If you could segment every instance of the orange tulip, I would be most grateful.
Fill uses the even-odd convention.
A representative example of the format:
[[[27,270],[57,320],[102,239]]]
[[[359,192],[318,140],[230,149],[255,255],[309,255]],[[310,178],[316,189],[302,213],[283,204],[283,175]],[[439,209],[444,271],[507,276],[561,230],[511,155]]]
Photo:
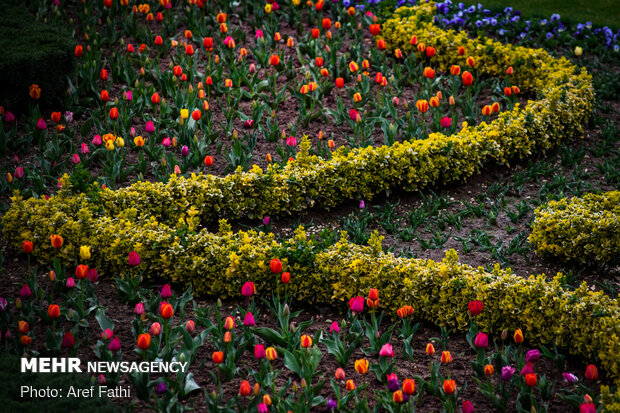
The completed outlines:
[[[351,379],[350,379],[346,381],[346,389],[349,391],[351,391],[355,390],[356,386],[353,380]]]
[[[386,44],[384,39],[379,39],[377,42],[377,48],[380,50],[385,50],[386,48]]]
[[[158,105],[160,101],[160,97],[158,93],[153,93],[151,97],[151,102],[156,105],[157,103]]]
[[[447,364],[452,362],[453,360],[453,359],[450,352],[448,351],[443,351],[442,354],[441,358],[441,362]]]
[[[75,275],[77,279],[85,279],[88,273],[89,268],[88,265],[81,264],[76,267]]]
[[[53,319],[56,319],[60,317],[60,309],[59,305],[55,304],[52,304],[48,306],[48,316]]]
[[[61,112],[52,112],[51,117],[52,121],[56,123],[59,123],[61,120]]]
[[[452,65],[450,69],[450,74],[454,76],[456,76],[460,75],[461,70],[460,66],[456,65]]]
[[[490,105],[485,105],[482,109],[482,113],[484,116],[488,116],[492,114],[492,110]]]
[[[75,48],[74,52],[75,56],[79,58],[82,57],[83,53],[83,46],[81,45],[76,45]]]
[[[276,54],[272,54],[274,55],[271,55],[269,61],[270,65],[275,66],[277,66],[280,62],[280,56]]]
[[[456,386],[455,380],[447,379],[445,381],[444,379],[443,387],[444,393],[448,394],[452,394],[455,392]]]
[[[355,72],[360,69],[359,68],[358,64],[355,62],[353,61],[349,63],[349,69],[351,72]]]
[[[163,303],[160,308],[160,315],[165,319],[169,319],[173,317],[174,311],[172,305],[168,303]]]
[[[331,19],[327,18],[323,18],[322,21],[322,26],[324,30],[329,30],[331,27]]]
[[[32,99],[37,100],[41,97],[41,88],[36,84],[32,84],[29,88],[29,94]]]
[[[466,60],[467,65],[471,67],[475,67],[476,63],[474,58],[470,56]]]
[[[301,336],[301,347],[304,348],[308,348],[312,346],[312,338],[309,336],[304,334],[304,335]]]
[[[64,241],[61,235],[54,234],[50,236],[50,238],[52,247],[57,249],[62,247]]]
[[[196,121],[200,120],[201,116],[201,111],[197,109],[192,112],[192,119],[194,119]]]
[[[151,341],[151,337],[149,333],[144,333],[139,335],[137,341],[137,345],[140,349],[145,350],[146,350],[150,347]]]
[[[459,46],[457,50],[459,55],[461,56],[465,54],[465,48],[463,46]]]
[[[239,395],[243,396],[244,397],[248,396],[252,394],[252,390],[248,381],[244,380],[241,384],[240,386]]]
[[[114,120],[118,119],[119,115],[118,109],[115,107],[114,107],[110,109],[109,116],[111,120]]]
[[[426,347],[426,354],[431,355],[435,353],[435,351],[434,347],[432,343],[428,343]]]
[[[463,84],[466,86],[471,86],[473,82],[473,77],[471,73],[467,71],[465,71],[464,73],[463,71],[462,78]]]
[[[368,372],[369,364],[368,360],[364,359],[359,359],[355,361],[354,366],[355,370],[360,374],[365,374]]]
[[[441,104],[440,103],[439,99],[435,96],[430,98],[429,105],[432,107],[437,107]]]
[[[212,156],[207,155],[204,159],[204,163],[207,167],[212,166],[214,161]]]
[[[524,340],[524,336],[521,329],[517,329],[516,331],[515,329],[514,337],[513,335],[514,340],[517,344],[521,344]]]
[[[415,391],[415,381],[412,379],[405,379],[403,383],[403,392],[408,395],[412,395]]]
[[[484,366],[484,371],[485,375],[489,376],[493,375],[494,371],[494,366],[490,364],[488,364]]]
[[[416,106],[418,110],[422,113],[423,113],[427,112],[429,108],[428,103],[426,100],[419,100],[416,102]]]
[[[537,375],[534,373],[530,374],[526,374],[525,377],[525,381],[527,385],[527,386],[532,387],[536,386],[537,382]]]
[[[224,353],[221,351],[215,351],[217,352],[213,352],[212,357],[213,362],[216,364],[221,364],[223,361],[224,357]]]

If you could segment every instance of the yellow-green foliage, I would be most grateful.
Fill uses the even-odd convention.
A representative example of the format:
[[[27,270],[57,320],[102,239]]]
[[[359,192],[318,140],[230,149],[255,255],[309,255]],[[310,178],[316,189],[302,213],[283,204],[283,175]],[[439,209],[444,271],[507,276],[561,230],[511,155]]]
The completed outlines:
[[[152,216],[168,225],[177,226],[179,220],[186,220],[190,209],[198,226],[219,217],[234,218],[260,218],[265,215],[289,214],[311,207],[331,208],[349,199],[369,198],[390,188],[413,190],[430,185],[464,181],[479,171],[484,164],[495,163],[508,165],[510,161],[526,157],[537,151],[544,151],[564,139],[581,134],[592,107],[594,97],[591,76],[565,59],[554,59],[545,51],[507,45],[489,40],[468,39],[465,34],[442,30],[432,24],[434,7],[424,3],[418,7],[398,9],[394,17],[383,25],[382,33],[391,48],[399,47],[406,52],[413,51],[408,39],[415,33],[419,41],[435,47],[437,52],[431,63],[435,69],[446,70],[447,66],[457,63],[465,67],[465,59],[471,55],[476,61],[475,73],[479,76],[504,76],[507,66],[513,66],[515,82],[523,89],[528,89],[538,96],[538,100],[530,100],[525,107],[517,105],[512,110],[500,114],[495,121],[474,126],[465,125],[457,134],[449,137],[437,132],[422,140],[407,141],[388,147],[338,150],[329,161],[309,154],[309,142],[304,139],[296,161],[282,166],[272,165],[265,171],[255,165],[248,173],[239,171],[226,177],[196,175],[186,178],[172,175],[168,183],[140,182],[116,191],[104,190],[101,194],[100,204],[105,215],[114,216],[129,208],[136,208],[137,217]],[[46,207],[45,201],[29,200],[23,206],[29,210]],[[461,57],[457,52],[457,47],[463,45],[467,52]]]
[[[542,205],[535,210],[535,216],[529,241],[534,245],[537,253],[544,256],[553,256],[568,260],[576,261],[584,263],[602,263],[614,265],[620,261],[620,191],[612,191],[601,194],[588,194],[581,198],[565,198]]]
[[[72,197],[62,190],[60,195],[47,200],[52,217],[37,213],[29,215],[18,213],[19,208],[12,208],[4,219],[20,221],[22,230],[10,239],[16,244],[28,239],[34,241],[34,255],[40,260],[49,263],[56,255],[73,264],[79,263],[79,245],[91,245],[92,257],[87,264],[98,268],[102,274],[131,274],[139,271],[148,276],[160,277],[193,286],[197,294],[220,296],[238,296],[244,281],[255,281],[259,294],[285,288],[270,270],[269,263],[272,258],[281,258],[285,270],[292,273],[289,291],[301,301],[318,303],[344,303],[352,296],[366,293],[371,287],[380,289],[382,306],[393,314],[398,307],[409,303],[414,307],[418,318],[435,322],[454,328],[467,329],[468,320],[467,303],[477,298],[485,303],[485,310],[479,322],[485,331],[498,333],[505,329],[523,328],[531,342],[548,344],[555,340],[558,345],[576,354],[599,357],[603,366],[615,375],[619,375],[620,329],[620,303],[599,292],[591,292],[585,283],[574,291],[565,291],[559,277],[549,282],[544,275],[525,279],[497,266],[491,273],[459,263],[455,251],[449,251],[442,263],[428,260],[398,258],[382,252],[381,239],[375,232],[366,247],[347,242],[345,234],[339,242],[323,250],[316,241],[307,238],[303,229],[298,229],[292,239],[282,244],[276,242],[273,235],[251,231],[233,232],[228,224],[222,219],[218,233],[210,233],[205,229],[195,232],[182,228],[172,228],[151,218],[138,218],[136,209],[129,209],[113,218],[97,216],[96,211],[84,201],[84,196]],[[60,233],[66,241],[60,250],[52,250],[49,240],[50,233]],[[141,255],[142,263],[138,268],[130,269],[127,262],[128,253],[135,250]],[[14,206],[25,202],[19,197],[14,197]],[[59,211],[63,209],[74,212],[72,216]]]
[[[85,195],[71,196],[68,179],[62,179],[63,190],[48,200],[13,197],[11,207],[3,218],[5,236],[16,249],[26,239],[34,242],[34,257],[47,264],[58,255],[67,265],[79,263],[79,245],[91,245],[92,257],[88,264],[96,267],[104,274],[131,274],[137,271],[192,285],[198,294],[238,296],[243,282],[253,280],[261,294],[283,287],[269,270],[269,261],[277,256],[291,274],[290,293],[304,302],[343,302],[353,295],[366,293],[370,287],[380,288],[382,305],[392,311],[404,304],[413,305],[419,318],[462,329],[467,325],[467,302],[481,298],[486,306],[479,323],[487,332],[498,333],[505,328],[523,328],[533,343],[557,342],[573,353],[589,357],[598,356],[606,370],[619,375],[620,329],[620,308],[617,301],[583,286],[574,291],[564,291],[559,280],[547,281],[543,275],[526,279],[498,267],[490,273],[458,263],[455,252],[450,252],[443,262],[398,258],[382,252],[381,240],[375,233],[366,248],[342,240],[326,250],[300,230],[287,242],[279,245],[272,235],[253,231],[233,233],[227,223],[221,220],[219,233],[210,233],[201,225],[217,217],[261,217],[266,214],[290,213],[312,206],[333,207],[347,199],[372,196],[395,186],[409,191],[424,186],[467,180],[486,163],[506,163],[551,146],[580,132],[592,108],[593,92],[590,76],[562,59],[552,59],[546,52],[466,39],[461,35],[430,26],[432,7],[424,5],[398,12],[398,20],[413,12],[416,24],[395,20],[386,24],[383,31],[391,46],[406,50],[411,30],[418,30],[418,38],[437,48],[437,70],[460,60],[455,48],[462,43],[478,61],[477,71],[486,75],[502,75],[508,65],[514,66],[519,85],[536,92],[540,99],[501,114],[494,122],[465,127],[454,136],[433,134],[427,139],[380,147],[337,151],[330,161],[308,155],[309,143],[305,139],[296,161],[282,167],[274,166],[263,172],[259,167],[225,177],[194,175],[189,179],[172,176],[168,184],[141,182],[117,191],[103,190],[98,203],[90,203]],[[143,263],[133,270],[127,266],[127,254],[134,249],[139,252]],[[61,250],[52,250],[48,237],[56,232],[66,239]]]

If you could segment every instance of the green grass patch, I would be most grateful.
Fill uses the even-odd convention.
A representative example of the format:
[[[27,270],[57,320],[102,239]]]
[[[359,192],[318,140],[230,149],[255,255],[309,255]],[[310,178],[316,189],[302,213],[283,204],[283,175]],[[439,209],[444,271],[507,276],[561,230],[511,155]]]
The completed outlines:
[[[487,8],[495,12],[502,11],[509,6],[516,10],[521,11],[524,18],[530,18],[534,17],[545,18],[549,18],[552,14],[556,13],[560,14],[562,22],[574,24],[590,21],[595,25],[606,26],[615,29],[620,28],[620,8],[617,0],[514,0],[507,1],[505,0],[487,0],[481,1],[463,0],[462,2],[467,5],[482,3]]]

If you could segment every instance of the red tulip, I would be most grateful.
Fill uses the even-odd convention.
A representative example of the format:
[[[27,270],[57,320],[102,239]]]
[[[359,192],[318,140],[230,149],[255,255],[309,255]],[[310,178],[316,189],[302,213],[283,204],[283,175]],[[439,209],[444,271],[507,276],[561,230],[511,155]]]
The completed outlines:
[[[215,364],[221,364],[223,361],[224,357],[224,353],[221,351],[217,351],[212,353],[212,359]]]
[[[448,394],[452,394],[454,393],[456,388],[456,384],[454,380],[446,379],[445,381],[444,379],[443,387],[444,393]]]
[[[252,391],[250,385],[248,381],[244,380],[241,384],[240,386],[239,395],[245,397],[250,395]]]
[[[22,246],[23,250],[24,253],[29,254],[33,251],[33,243],[30,241],[24,241]]]
[[[214,161],[213,160],[213,156],[206,155],[204,159],[204,163],[207,167],[212,166]]]
[[[59,305],[55,304],[52,304],[48,306],[48,316],[53,319],[59,318],[60,316],[60,309]]]
[[[469,311],[472,316],[476,316],[480,314],[481,313],[484,306],[483,302],[478,300],[475,300],[468,303],[468,307]]]
[[[281,261],[278,259],[272,259],[270,262],[270,268],[272,273],[276,274],[281,273],[283,268],[282,265]]]
[[[68,332],[64,333],[62,340],[61,347],[65,348],[69,348],[74,346],[75,344],[75,339],[73,335],[69,330]]]
[[[80,266],[79,264],[76,268],[75,274],[77,279],[85,279],[88,273],[88,265],[82,264]]]
[[[473,82],[473,77],[471,73],[467,71],[465,71],[464,73],[463,71],[462,78],[463,84],[466,86],[471,86]]]
[[[590,364],[586,366],[585,374],[585,378],[588,380],[593,381],[598,379],[598,371],[596,366],[592,364]]]
[[[119,115],[118,109],[115,107],[114,107],[110,109],[109,116],[111,120],[114,120],[118,119]]]
[[[375,36],[379,34],[381,30],[381,28],[380,24],[372,24],[369,26],[369,30],[372,35]]]

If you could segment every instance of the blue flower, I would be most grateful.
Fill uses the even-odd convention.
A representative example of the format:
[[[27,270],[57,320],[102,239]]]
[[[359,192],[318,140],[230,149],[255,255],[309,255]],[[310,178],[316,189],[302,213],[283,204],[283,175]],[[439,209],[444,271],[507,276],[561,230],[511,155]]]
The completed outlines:
[[[496,26],[497,24],[497,19],[493,18],[490,19],[490,23],[492,26]]]
[[[519,36],[519,37],[523,39],[528,35],[524,32],[521,32]]]
[[[343,6],[345,7],[349,7],[350,5],[350,0],[343,0]]]
[[[458,3],[458,8],[461,10],[465,9],[464,8],[464,4],[461,2]]]
[[[551,39],[553,37],[553,33],[549,32],[546,33],[546,38],[549,39]]]
[[[476,7],[472,5],[473,6],[470,6],[467,10],[468,13],[475,13],[476,9]]]
[[[618,52],[620,50],[620,46],[616,44],[613,46],[613,50],[616,52]]]
[[[540,21],[540,25],[543,26],[548,24],[548,23],[547,19],[543,19]]]
[[[483,24],[482,25],[482,21],[478,20],[475,23],[476,27],[480,28]]]
[[[515,16],[511,18],[511,22],[515,23],[519,21],[520,20],[520,16],[516,15]]]
[[[485,14],[489,14],[491,13],[489,9],[484,9],[483,12]]]
[[[558,22],[560,19],[560,15],[556,13],[557,14],[552,14],[551,19],[552,22],[557,20]]]
[[[505,35],[506,31],[507,30],[501,29],[499,31],[499,35],[501,36]]]
[[[513,8],[511,7],[507,7],[504,9],[504,13],[508,13],[507,14],[512,12],[513,10]]]

